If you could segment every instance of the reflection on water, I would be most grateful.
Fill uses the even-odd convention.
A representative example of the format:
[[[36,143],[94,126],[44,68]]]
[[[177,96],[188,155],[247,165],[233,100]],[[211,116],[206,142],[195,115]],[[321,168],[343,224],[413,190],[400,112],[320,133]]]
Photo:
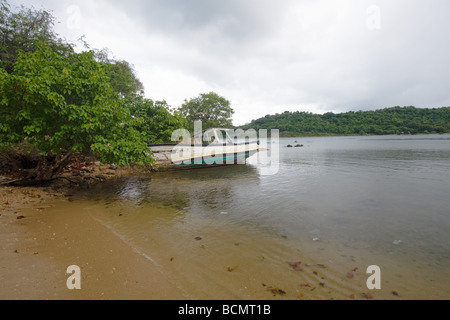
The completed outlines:
[[[231,198],[231,187],[236,184],[253,181],[258,181],[258,173],[255,167],[243,165],[238,165],[234,166],[216,167],[205,169],[186,170],[156,173],[149,177],[142,178],[138,177],[117,180],[112,183],[108,183],[102,184],[80,193],[80,195],[93,200],[103,200],[109,203],[120,201],[126,201],[138,206],[148,203],[158,202],[177,209],[182,209],[189,205],[190,200],[198,200],[208,203],[221,203]]]
[[[121,180],[92,189],[82,197],[102,203],[111,209],[103,218],[139,245],[157,250],[149,245],[151,234],[159,234],[159,241],[166,236],[167,245],[187,253],[198,252],[185,244],[198,235],[214,239],[219,255],[230,249],[222,246],[234,235],[257,237],[265,246],[245,253],[267,250],[274,257],[290,251],[307,251],[318,246],[325,252],[331,247],[340,249],[341,255],[323,256],[325,261],[351,255],[345,252],[366,252],[371,256],[382,257],[386,266],[395,261],[420,274],[448,279],[450,267],[450,213],[448,198],[450,191],[450,136],[384,137],[301,138],[304,148],[285,148],[296,139],[280,139],[280,168],[278,174],[271,176],[260,175],[257,161],[252,160],[246,165],[157,173],[148,178],[136,178]],[[204,270],[205,264],[188,262]],[[450,297],[450,292],[444,292],[444,296]],[[279,245],[280,240],[286,243]]]

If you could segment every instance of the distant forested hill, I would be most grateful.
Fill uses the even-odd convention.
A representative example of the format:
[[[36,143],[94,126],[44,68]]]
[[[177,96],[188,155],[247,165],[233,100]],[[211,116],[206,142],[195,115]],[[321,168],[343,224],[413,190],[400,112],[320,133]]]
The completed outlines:
[[[268,115],[262,119],[255,120],[241,128],[245,130],[252,128],[256,130],[263,129],[279,129],[282,136],[316,136],[339,135],[379,135],[402,134],[428,134],[435,133],[439,134],[450,133],[450,107],[446,107],[433,109],[425,109],[413,107],[395,107],[373,111],[348,112],[339,114],[329,113],[322,115],[305,112],[286,112],[282,114]]]

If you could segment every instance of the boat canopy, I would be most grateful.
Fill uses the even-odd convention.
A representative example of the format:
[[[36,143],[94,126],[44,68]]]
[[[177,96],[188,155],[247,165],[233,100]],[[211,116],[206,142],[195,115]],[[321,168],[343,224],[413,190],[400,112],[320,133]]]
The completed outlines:
[[[197,134],[193,136],[193,142],[197,145],[229,145],[245,143],[258,142],[258,138],[255,132],[245,132],[242,130],[235,130],[227,128],[212,128]]]
[[[204,144],[208,145],[215,144],[232,144],[233,140],[231,135],[234,131],[232,129],[220,128],[212,128],[205,131],[194,136],[194,142],[198,144]]]

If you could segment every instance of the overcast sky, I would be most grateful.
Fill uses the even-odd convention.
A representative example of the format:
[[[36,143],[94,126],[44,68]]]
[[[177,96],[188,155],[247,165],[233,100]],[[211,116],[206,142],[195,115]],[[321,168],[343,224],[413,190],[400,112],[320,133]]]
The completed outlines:
[[[146,96],[154,100],[165,100],[173,107],[180,107],[184,100],[212,91],[230,100],[235,111],[234,124],[241,125],[266,115],[291,111],[307,111],[316,113],[372,110],[395,106],[440,107],[450,105],[450,0],[184,0],[8,0],[13,7],[21,4],[51,10],[59,22],[56,29],[60,36],[74,42],[83,35],[91,48],[101,49],[108,48],[116,58],[132,63],[145,87]]]

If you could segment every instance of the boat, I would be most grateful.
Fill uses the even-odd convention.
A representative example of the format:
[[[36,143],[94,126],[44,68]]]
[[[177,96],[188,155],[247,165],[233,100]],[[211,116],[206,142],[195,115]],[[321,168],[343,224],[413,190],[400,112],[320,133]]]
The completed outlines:
[[[240,137],[233,129],[219,128],[212,128],[197,134],[194,137],[181,141],[177,144],[158,144],[149,146],[155,161],[154,167],[156,170],[171,169],[183,169],[199,167],[245,164],[247,159],[256,154],[259,150],[259,143],[256,137]]]

